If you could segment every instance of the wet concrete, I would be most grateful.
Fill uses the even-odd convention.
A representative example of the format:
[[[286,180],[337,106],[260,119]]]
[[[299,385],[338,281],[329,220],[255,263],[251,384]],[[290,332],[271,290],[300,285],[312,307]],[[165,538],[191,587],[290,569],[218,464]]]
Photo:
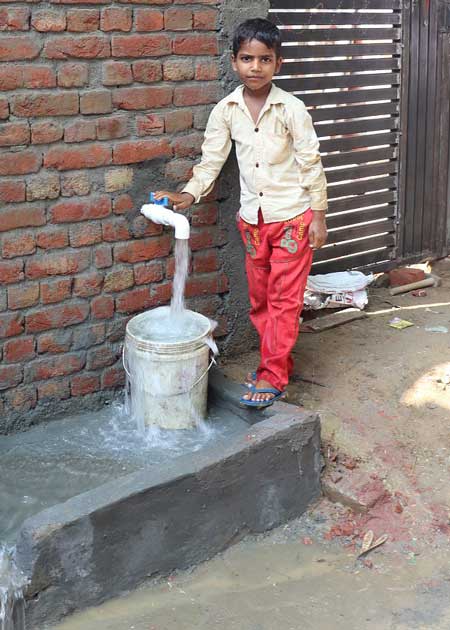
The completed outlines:
[[[362,560],[355,559],[357,552],[327,538],[330,526],[342,510],[323,501],[306,515],[264,536],[248,538],[222,554],[191,571],[172,574],[168,579],[150,584],[134,593],[72,617],[53,630],[243,630],[447,630],[450,626],[450,574],[448,568],[448,550],[434,550],[422,555],[405,554],[401,548],[389,542]]]

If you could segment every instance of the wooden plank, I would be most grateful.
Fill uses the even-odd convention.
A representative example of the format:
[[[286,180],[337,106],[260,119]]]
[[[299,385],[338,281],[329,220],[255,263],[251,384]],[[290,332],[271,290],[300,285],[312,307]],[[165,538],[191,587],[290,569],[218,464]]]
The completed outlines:
[[[398,104],[395,102],[386,102],[388,103],[383,103],[368,105],[363,105],[343,107],[330,107],[318,109],[311,109],[310,113],[314,123],[319,123],[323,121],[331,121],[360,118],[383,115],[394,114],[398,114]]]
[[[361,103],[381,100],[398,99],[399,95],[399,91],[398,87],[386,87],[388,88],[366,89],[344,90],[329,92],[307,93],[301,93],[297,94],[298,98],[304,102],[306,106],[310,107],[327,104],[331,104],[340,105],[348,103]],[[298,87],[296,92],[302,92]]]
[[[312,57],[316,58],[339,57],[351,57],[375,55],[399,55],[401,52],[401,43],[382,42],[380,43],[356,44],[357,43],[343,44],[332,43],[326,44],[304,45],[289,45],[285,43],[282,44],[282,54],[285,59],[304,59]]]
[[[399,59],[396,57],[389,57],[385,58],[379,57],[380,58],[362,59],[336,60],[330,59],[322,61],[312,61],[286,62],[282,65],[281,70],[278,76],[291,75],[301,75],[344,72],[353,72],[375,70],[395,70],[399,68]]]
[[[330,201],[328,211],[330,213],[337,213],[344,212],[355,209],[360,209],[379,204],[388,203],[392,203],[396,201],[396,192],[390,189],[389,191],[377,192],[370,194],[364,194],[345,199]]]
[[[354,195],[361,194],[372,191],[380,191],[386,189],[394,189],[396,186],[396,177],[392,176],[388,176],[386,177],[382,177],[364,180],[355,180],[351,182],[343,184],[338,184],[334,186],[328,187],[328,197],[330,200],[350,195]]]
[[[313,9],[318,8],[317,0],[301,0],[301,7],[299,0],[274,0],[272,3],[272,8],[269,13],[269,16],[275,11],[291,9]],[[401,8],[401,0],[364,0],[364,8],[373,10],[390,9],[394,10]],[[346,9],[352,9],[356,10],[362,8],[361,4],[361,0],[327,0],[326,5],[322,8],[339,10]]]
[[[361,133],[372,131],[393,130],[398,129],[398,118],[389,116],[388,117],[378,118],[372,118],[350,121],[337,122],[321,124],[315,126],[316,133],[319,138],[333,136]]]
[[[384,271],[395,266],[391,260],[394,255],[394,251],[391,245],[381,250],[368,253],[358,253],[343,259],[330,261],[327,260],[314,262],[311,271],[311,275],[328,273],[356,269],[360,269],[366,272],[370,270],[372,265],[376,265],[378,271]]]
[[[384,206],[354,212],[347,214],[342,213],[331,217],[327,217],[327,225],[328,229],[340,228],[348,225],[381,219],[393,218],[395,215],[395,204],[389,204]]]
[[[394,234],[390,233],[388,234],[384,234],[370,238],[356,240],[352,242],[332,244],[324,247],[314,252],[314,262],[318,262],[352,254],[361,253],[375,248],[393,246],[395,242]]]
[[[387,72],[378,74],[359,74],[340,76],[335,76],[327,75],[319,77],[295,78],[290,79],[276,78],[276,84],[281,88],[287,91],[317,90],[324,89],[345,88],[368,87],[381,85],[388,86],[399,85],[400,81],[400,74],[395,72],[393,73]]]
[[[352,151],[345,153],[334,154],[325,156],[322,157],[322,162],[325,168],[347,165],[361,164],[379,160],[390,159],[396,157],[396,147],[392,146],[379,149]]]
[[[392,28],[349,28],[335,29],[331,28],[327,29],[282,29],[281,33],[283,42],[312,42],[335,41],[346,41],[350,42],[361,43],[365,40],[373,41],[376,40],[385,40],[392,41],[399,40],[401,36],[401,30],[394,27]]]
[[[299,11],[291,12],[282,12],[278,11],[270,14],[270,20],[278,26],[283,25],[348,25],[352,26],[373,24],[386,25],[394,24],[398,26],[401,22],[401,12],[389,12],[377,13],[361,12],[355,13],[333,12]]]
[[[330,245],[356,239],[364,238],[370,236],[374,236],[383,233],[390,233],[394,231],[394,223],[391,219],[387,219],[374,223],[369,223],[365,225],[357,225],[343,229],[333,229],[329,230],[328,235],[327,244]]]
[[[361,166],[354,166],[350,168],[334,170],[332,171],[326,171],[326,176],[328,184],[332,184],[338,182],[348,180],[354,180],[374,176],[394,173],[397,172],[398,168],[397,160],[392,160],[387,162],[383,162],[378,164],[372,164]]]
[[[392,133],[370,134],[363,134],[352,137],[336,138],[321,141],[320,146],[321,152],[346,151],[360,147],[380,146],[386,144],[395,144],[398,139],[398,134],[391,132]]]

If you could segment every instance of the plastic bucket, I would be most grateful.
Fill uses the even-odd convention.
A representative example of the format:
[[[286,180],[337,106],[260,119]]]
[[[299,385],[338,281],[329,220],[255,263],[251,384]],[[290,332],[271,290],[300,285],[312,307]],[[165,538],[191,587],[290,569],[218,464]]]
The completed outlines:
[[[129,321],[126,328],[124,351],[124,365],[127,375],[127,395],[130,413],[135,418],[142,429],[147,425],[156,425],[168,429],[185,429],[194,427],[200,419],[205,419],[207,410],[207,391],[210,347],[206,343],[212,332],[210,321],[201,314],[186,310],[183,316],[183,329],[177,339],[170,339],[170,307],[160,307],[136,316]],[[160,334],[165,325],[167,334]]]

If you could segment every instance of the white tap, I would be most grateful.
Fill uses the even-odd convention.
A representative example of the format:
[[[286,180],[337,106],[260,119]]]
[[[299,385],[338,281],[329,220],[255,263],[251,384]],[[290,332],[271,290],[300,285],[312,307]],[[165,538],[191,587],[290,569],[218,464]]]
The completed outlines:
[[[183,215],[175,212],[161,205],[150,203],[142,205],[141,212],[147,219],[159,224],[169,225],[175,228],[175,238],[180,239],[189,239],[190,231],[190,227],[187,218]]]

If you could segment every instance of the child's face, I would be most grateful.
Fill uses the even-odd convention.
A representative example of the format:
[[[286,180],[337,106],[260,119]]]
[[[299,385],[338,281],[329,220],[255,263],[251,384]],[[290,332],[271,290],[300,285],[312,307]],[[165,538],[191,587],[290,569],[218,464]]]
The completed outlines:
[[[271,83],[273,77],[280,69],[282,62],[282,57],[277,58],[276,54],[274,49],[269,48],[263,43],[255,39],[252,39],[242,44],[236,57],[232,55],[232,63],[233,69],[238,75],[244,86],[252,92],[257,92],[263,90],[267,85]]]

